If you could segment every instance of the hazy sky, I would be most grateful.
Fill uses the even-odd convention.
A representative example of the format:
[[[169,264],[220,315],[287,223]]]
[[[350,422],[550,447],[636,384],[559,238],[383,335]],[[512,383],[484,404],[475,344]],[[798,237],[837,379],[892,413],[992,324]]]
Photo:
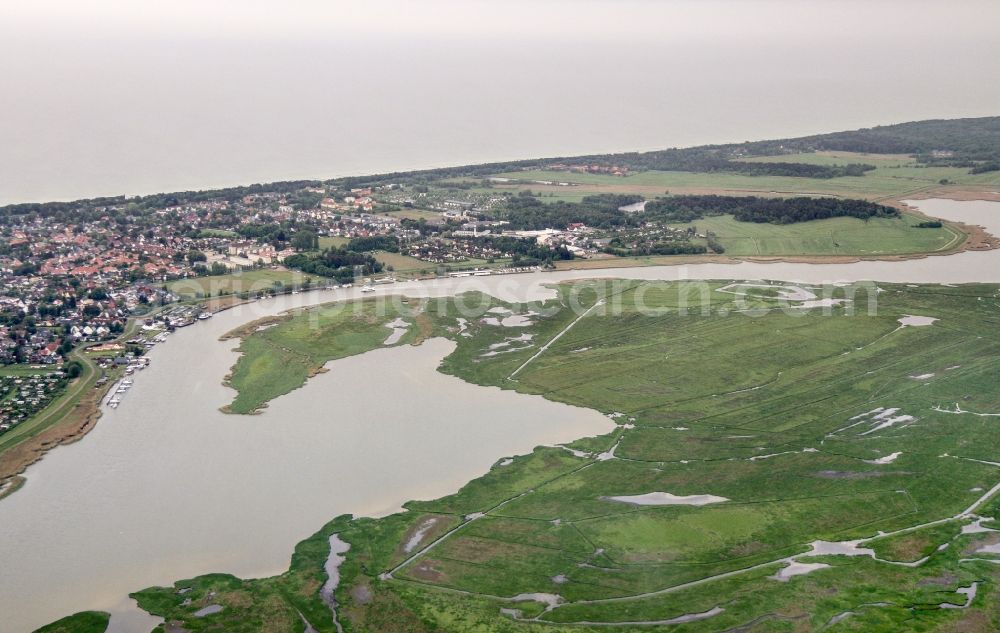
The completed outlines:
[[[1000,6],[999,2],[672,0],[551,0],[376,2],[178,1],[153,3],[128,1],[50,2],[0,0],[0,203],[118,193],[136,193],[294,178],[321,177],[531,156],[651,148],[803,134],[925,118],[1000,114]]]

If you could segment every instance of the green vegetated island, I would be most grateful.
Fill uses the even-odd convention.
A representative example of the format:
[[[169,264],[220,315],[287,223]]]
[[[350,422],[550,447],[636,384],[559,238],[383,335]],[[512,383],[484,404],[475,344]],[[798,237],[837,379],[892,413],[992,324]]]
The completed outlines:
[[[1000,374],[996,286],[861,285],[820,287],[761,282],[645,282],[616,280],[558,285],[558,297],[531,309],[477,294],[444,299],[321,305],[240,328],[241,354],[229,382],[239,391],[232,409],[247,413],[306,382],[326,361],[384,346],[414,344],[436,335],[456,343],[440,370],[477,384],[498,386],[602,411],[618,424],[612,433],[499,461],[488,473],[443,499],[407,503],[407,511],[381,519],[338,517],[298,546],[286,574],[256,581],[212,574],[134,593],[141,607],[189,631],[412,631],[629,630],[682,625],[692,631],[749,630],[990,630],[997,624],[995,584],[1000,573],[1000,523],[994,522],[1000,453]],[[332,537],[342,560],[334,593],[325,592]],[[877,295],[877,316],[866,310]]]
[[[134,593],[141,607],[165,618],[164,631],[452,631],[590,630],[793,631],[995,630],[1000,624],[996,592],[1000,523],[995,523],[1000,404],[996,286],[810,286],[722,281],[700,284],[619,281],[561,285],[542,311],[481,295],[377,304],[372,300],[317,306],[247,325],[230,333],[242,352],[227,381],[238,393],[226,410],[244,415],[303,385],[329,361],[374,349],[446,336],[457,345],[440,369],[460,378],[603,411],[618,424],[612,433],[505,459],[449,498],[408,503],[406,512],[379,519],[338,517],[297,546],[287,573],[253,581],[216,573]],[[1000,185],[1000,118],[921,122],[794,139],[637,153],[544,159],[129,199],[131,213],[275,191],[300,198],[304,187],[367,197],[393,229],[366,237],[321,235],[306,221],[241,228],[241,238],[278,243],[293,234],[297,252],[284,265],[308,275],[309,283],[391,270],[422,275],[456,253],[478,266],[656,263],[673,256],[902,256],[952,252],[972,242],[968,228],[917,215],[899,200],[937,193],[972,196]],[[102,615],[86,611],[44,630],[97,631]],[[59,215],[82,203],[51,203],[7,211]],[[284,283],[287,271],[253,270],[263,285]],[[561,235],[550,242],[514,234],[546,229]],[[877,316],[864,308],[877,295]],[[583,316],[570,303],[594,308]]]

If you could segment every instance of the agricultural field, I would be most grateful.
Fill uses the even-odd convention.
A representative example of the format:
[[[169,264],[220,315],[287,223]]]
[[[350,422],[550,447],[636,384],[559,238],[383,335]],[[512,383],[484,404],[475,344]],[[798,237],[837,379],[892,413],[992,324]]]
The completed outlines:
[[[275,325],[259,324],[242,333],[244,353],[233,374],[247,358],[278,358],[278,346],[302,355],[322,347],[304,366],[384,344],[387,319],[414,323],[395,344],[418,343],[425,336],[448,336],[458,344],[439,370],[477,384],[512,389],[599,410],[617,423],[613,432],[499,461],[490,471],[447,498],[407,503],[407,511],[380,519],[337,517],[297,547],[289,571],[270,579],[242,580],[226,575],[208,575],[134,593],[141,607],[186,630],[504,631],[673,630],[695,631],[991,631],[1000,626],[998,606],[1000,482],[1000,290],[995,286],[797,286],[759,282],[636,282],[617,280],[559,285],[557,298],[540,305],[507,305],[483,295],[381,308],[366,301],[354,316],[295,313]],[[320,594],[333,535],[348,545],[332,602]],[[244,366],[247,375],[275,373],[257,360]],[[216,614],[195,618],[194,612],[212,604],[222,608]]]
[[[696,227],[699,233],[714,232],[729,256],[792,256],[796,255],[865,256],[902,255],[946,251],[961,245],[965,234],[946,225],[939,228],[918,228],[914,226],[925,219],[904,213],[901,218],[872,218],[867,220],[845,217],[824,219],[785,225],[763,224],[737,221],[730,215],[705,217],[689,224],[673,225],[679,228]]]
[[[301,286],[308,278],[313,285],[325,281],[319,277],[290,270],[256,269],[242,271],[225,275],[198,277],[176,280],[168,283],[168,289],[183,299],[196,299],[229,294],[251,293],[271,289],[277,284],[285,286]]]

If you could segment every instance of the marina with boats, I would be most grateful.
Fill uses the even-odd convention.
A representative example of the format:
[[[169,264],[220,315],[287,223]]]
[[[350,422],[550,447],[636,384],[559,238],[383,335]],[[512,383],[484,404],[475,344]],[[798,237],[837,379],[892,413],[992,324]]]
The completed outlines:
[[[124,374],[120,381],[109,390],[109,396],[106,402],[107,406],[112,409],[117,408],[123,398],[134,384],[134,376],[136,371],[143,370],[150,365],[150,360],[145,357],[139,357],[129,360],[124,370]]]

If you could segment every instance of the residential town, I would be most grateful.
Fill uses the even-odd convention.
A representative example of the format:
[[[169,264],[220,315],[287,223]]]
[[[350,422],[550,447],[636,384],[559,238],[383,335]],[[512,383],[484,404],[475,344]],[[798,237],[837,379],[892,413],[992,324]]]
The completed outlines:
[[[362,187],[285,183],[268,190],[194,194],[185,199],[172,195],[13,206],[0,208],[0,364],[61,365],[74,347],[116,339],[124,330],[129,319],[182,299],[170,287],[177,281],[258,269],[280,269],[292,255],[353,247],[365,238],[387,238],[382,247],[426,264],[428,272],[442,274],[463,263],[537,265],[563,247],[583,255],[588,249],[586,227],[576,226],[567,231],[507,231],[497,212],[510,194],[394,184]]]

